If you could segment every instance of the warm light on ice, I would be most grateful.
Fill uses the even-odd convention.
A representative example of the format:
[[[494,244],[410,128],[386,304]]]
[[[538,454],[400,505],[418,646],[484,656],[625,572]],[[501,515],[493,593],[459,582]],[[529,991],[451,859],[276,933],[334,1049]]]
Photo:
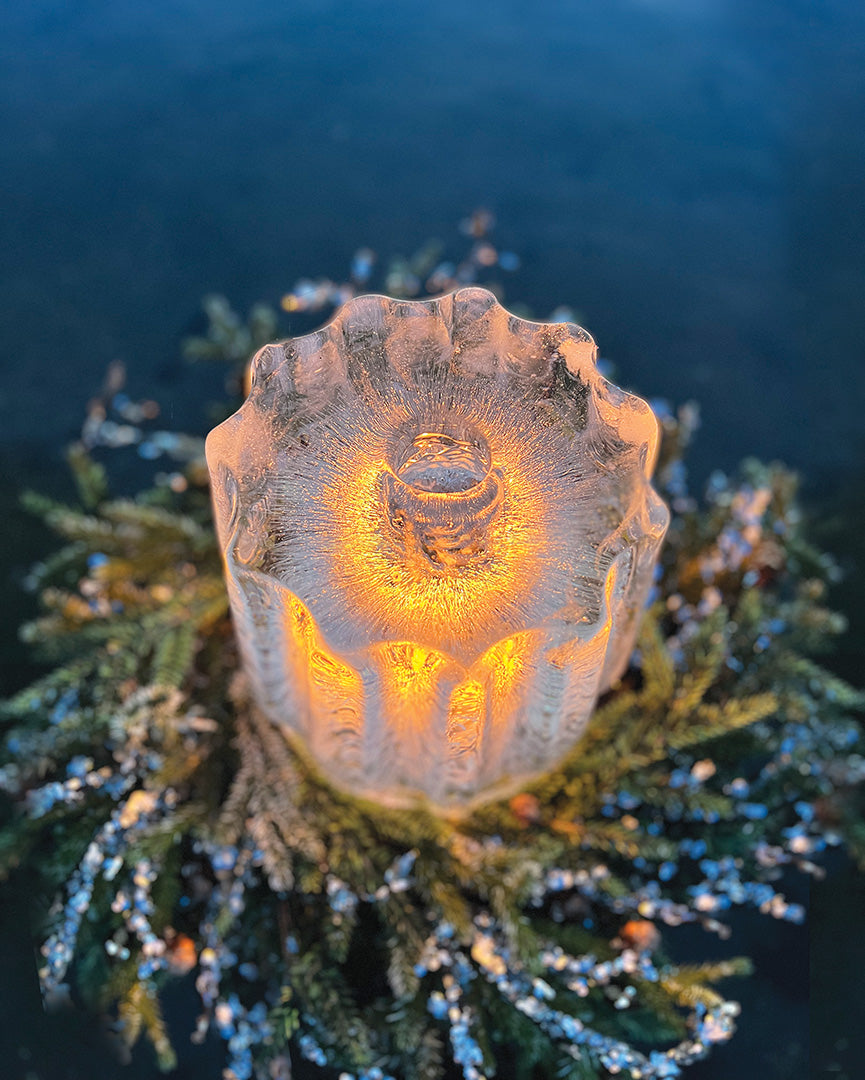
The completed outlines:
[[[251,394],[241,409],[211,433],[206,447],[237,635],[258,703],[274,723],[300,736],[320,766],[336,783],[384,801],[399,802],[420,791],[441,806],[463,805],[486,790],[548,768],[579,739],[600,692],[618,678],[627,663],[669,515],[649,484],[657,446],[657,423],[645,402],[606,383],[596,370],[594,341],[576,325],[529,323],[510,314],[483,289],[469,288],[432,301],[398,301],[374,295],[351,300],[322,331],[263,349],[253,361]]]

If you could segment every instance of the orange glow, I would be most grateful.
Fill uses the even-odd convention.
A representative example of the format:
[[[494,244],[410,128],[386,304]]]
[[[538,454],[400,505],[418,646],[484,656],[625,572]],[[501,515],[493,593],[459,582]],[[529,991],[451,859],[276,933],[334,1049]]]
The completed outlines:
[[[547,545],[547,505],[541,485],[521,460],[520,445],[499,436],[492,453],[504,479],[505,493],[493,519],[479,527],[475,543],[483,549],[463,559],[462,572],[448,572],[447,553],[438,555],[438,566],[418,543],[407,544],[404,533],[401,537],[383,521],[387,497],[382,479],[392,475],[384,462],[369,458],[363,447],[347,447],[346,458],[338,462],[321,494],[334,526],[325,542],[334,561],[330,590],[355,608],[366,632],[385,638],[432,641],[467,663],[514,625],[518,608],[535,587],[541,564],[539,554]],[[447,507],[438,510],[436,496],[414,492],[414,500],[446,519]]]
[[[451,694],[447,719],[446,736],[450,755],[456,758],[479,750],[483,732],[483,723],[485,711],[485,698],[484,687],[479,681],[467,679],[456,686]]]

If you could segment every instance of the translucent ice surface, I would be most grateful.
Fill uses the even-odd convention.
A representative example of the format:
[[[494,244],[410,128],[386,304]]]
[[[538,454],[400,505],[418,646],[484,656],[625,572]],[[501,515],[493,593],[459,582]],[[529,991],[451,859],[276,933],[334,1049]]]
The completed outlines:
[[[297,735],[333,782],[384,802],[406,802],[419,792],[441,807],[460,806],[552,766],[582,734],[599,694],[620,676],[628,660],[669,514],[649,484],[657,448],[658,426],[647,404],[607,383],[596,370],[594,340],[575,324],[533,324],[511,315],[484,289],[468,288],[434,301],[398,301],[375,295],[353,299],[319,332],[262,349],[253,360],[251,393],[240,410],[209,434],[207,445],[217,523],[238,639],[258,704],[274,723]]]

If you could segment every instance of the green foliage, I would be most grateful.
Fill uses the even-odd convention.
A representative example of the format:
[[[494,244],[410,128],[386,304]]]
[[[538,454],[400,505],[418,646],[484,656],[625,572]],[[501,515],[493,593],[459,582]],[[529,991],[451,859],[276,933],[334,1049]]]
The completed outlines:
[[[190,360],[215,362],[229,365],[236,368],[246,363],[258,349],[277,337],[277,313],[266,304],[255,304],[245,322],[238,316],[224,296],[212,295],[205,298],[203,305],[208,322],[205,334],[188,338],[184,343],[183,349],[185,357]]]
[[[129,1046],[133,1046],[142,1034],[146,1034],[155,1052],[160,1069],[168,1071],[176,1067],[177,1059],[167,1034],[158,998],[151,988],[142,982],[136,981],[125,996],[120,1000],[118,1009],[123,1039]]]

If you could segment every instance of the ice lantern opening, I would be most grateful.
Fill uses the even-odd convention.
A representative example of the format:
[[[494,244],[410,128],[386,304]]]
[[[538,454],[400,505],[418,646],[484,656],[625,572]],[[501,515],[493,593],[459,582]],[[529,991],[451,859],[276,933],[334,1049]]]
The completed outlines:
[[[421,793],[440,808],[458,808],[551,767],[580,738],[598,696],[620,676],[628,661],[669,513],[650,485],[659,428],[646,402],[607,383],[596,370],[593,338],[575,324],[536,324],[512,316],[484,289],[466,288],[439,299],[413,302],[366,295],[348,302],[323,330],[262,349],[252,361],[250,394],[240,410],[210,433],[207,443],[216,519],[237,635],[257,705],[284,733],[298,736],[326,775],[345,788],[394,805],[409,802]]]

